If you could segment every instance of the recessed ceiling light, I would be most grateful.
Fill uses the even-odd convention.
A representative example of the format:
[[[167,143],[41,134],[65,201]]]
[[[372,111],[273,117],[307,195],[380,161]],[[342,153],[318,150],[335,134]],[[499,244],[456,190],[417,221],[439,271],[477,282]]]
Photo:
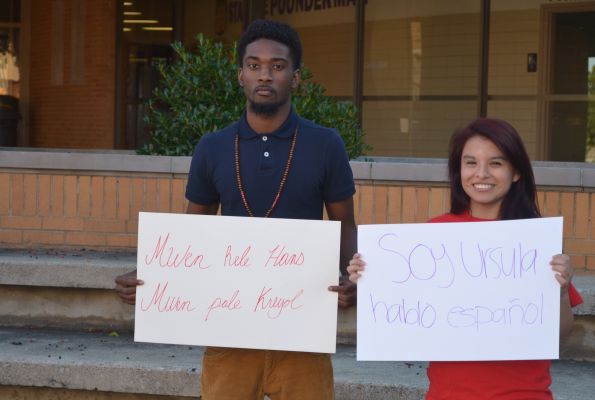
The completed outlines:
[[[138,20],[134,19],[134,20],[125,19],[124,18],[123,23],[128,24],[155,24],[159,22],[158,20]]]
[[[173,27],[142,27],[142,30],[151,31],[173,31]]]

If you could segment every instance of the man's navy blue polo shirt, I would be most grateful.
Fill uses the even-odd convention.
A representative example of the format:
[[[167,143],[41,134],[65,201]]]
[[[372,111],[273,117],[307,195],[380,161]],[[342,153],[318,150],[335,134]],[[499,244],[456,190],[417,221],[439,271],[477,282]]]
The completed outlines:
[[[280,218],[309,219],[323,219],[323,202],[337,202],[351,197],[355,192],[352,173],[343,141],[336,131],[320,126],[300,117],[292,110],[288,118],[276,131],[262,136],[253,131],[248,124],[244,113],[241,119],[220,131],[207,134],[201,138],[193,154],[186,191],[186,198],[193,203],[204,205],[221,203],[221,215],[238,216],[249,216],[242,201],[236,178],[235,163],[235,136],[239,134],[239,145],[241,180],[248,203],[255,217],[263,217],[272,204],[279,187],[288,157],[293,133],[298,125],[298,133],[293,159],[284,188],[277,204],[270,216]]]

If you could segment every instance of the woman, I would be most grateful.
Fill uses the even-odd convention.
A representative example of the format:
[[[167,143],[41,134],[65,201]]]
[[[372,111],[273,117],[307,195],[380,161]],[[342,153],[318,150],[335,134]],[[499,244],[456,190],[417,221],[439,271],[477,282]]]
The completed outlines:
[[[505,121],[489,118],[479,118],[454,135],[451,140],[448,166],[451,195],[451,208],[449,213],[433,218],[429,222],[465,222],[520,219],[541,217],[536,200],[536,188],[531,164],[523,143],[517,131]],[[549,388],[551,381],[549,360],[446,362],[430,362],[427,373],[431,384],[426,399],[430,400],[445,399],[553,399]],[[550,264],[561,287],[560,306],[560,337],[570,332],[573,321],[572,307],[581,303],[582,299],[571,283],[573,272],[569,257],[563,253],[553,257]],[[351,280],[355,283],[366,266],[360,255],[355,254],[348,268]]]

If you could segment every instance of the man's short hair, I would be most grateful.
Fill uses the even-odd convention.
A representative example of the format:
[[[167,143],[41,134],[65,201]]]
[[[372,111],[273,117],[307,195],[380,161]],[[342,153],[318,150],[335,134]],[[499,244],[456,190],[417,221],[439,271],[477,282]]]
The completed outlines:
[[[292,27],[284,23],[270,20],[260,19],[252,22],[247,28],[240,38],[238,46],[238,61],[240,68],[242,66],[247,46],[253,42],[262,39],[269,39],[281,43],[289,48],[294,71],[301,67],[302,49],[298,33]]]

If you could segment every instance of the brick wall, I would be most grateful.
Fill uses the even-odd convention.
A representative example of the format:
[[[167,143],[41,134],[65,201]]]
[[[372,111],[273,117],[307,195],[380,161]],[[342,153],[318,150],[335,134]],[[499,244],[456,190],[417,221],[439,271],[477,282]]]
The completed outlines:
[[[139,211],[173,212],[185,212],[184,188],[186,180],[166,177],[146,177],[11,173],[0,173],[0,241],[11,247],[66,247],[104,249],[130,249],[136,247],[136,236]]]
[[[31,145],[35,147],[80,148],[114,148],[115,70],[115,46],[116,0],[55,0],[51,1],[37,0],[31,4],[31,52],[30,75],[30,131]]]
[[[26,248],[46,247],[51,248],[79,248],[106,250],[132,250],[136,247],[138,216],[138,211],[183,213],[187,206],[184,198],[185,175],[133,173],[117,175],[75,174],[0,171],[0,241],[3,247]],[[449,197],[448,189],[443,185],[421,184],[381,184],[370,182],[358,182],[355,200],[356,222],[360,224],[381,223],[401,223],[424,222],[430,217],[441,213],[448,209]],[[568,189],[562,190],[548,189],[539,191],[539,201],[544,216],[564,216],[564,250],[571,256],[576,270],[595,271],[595,192],[579,192]]]

